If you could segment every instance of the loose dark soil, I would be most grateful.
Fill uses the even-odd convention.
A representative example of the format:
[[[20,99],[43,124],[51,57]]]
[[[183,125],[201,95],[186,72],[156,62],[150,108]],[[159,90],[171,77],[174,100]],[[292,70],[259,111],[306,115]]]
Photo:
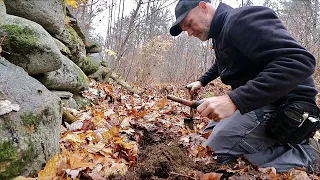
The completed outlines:
[[[149,138],[143,139],[143,145],[138,156],[138,160],[137,165],[133,168],[131,168],[127,174],[126,179],[151,179],[186,180],[193,179],[199,176],[205,171],[210,172],[215,170],[216,168],[214,164],[205,165],[201,162],[194,162],[191,158],[187,156],[186,150],[183,146],[178,144],[175,140],[169,137],[165,136],[165,138],[161,138],[161,142],[157,142],[153,141]]]
[[[138,168],[136,170],[137,175],[142,179],[147,179],[152,177],[165,178],[165,179],[169,178],[170,174],[176,173],[185,175],[190,176],[194,176],[195,174],[194,170],[195,170],[197,166],[183,151],[176,143],[170,143],[168,144],[164,143],[152,146],[149,146],[141,152],[140,160]]]

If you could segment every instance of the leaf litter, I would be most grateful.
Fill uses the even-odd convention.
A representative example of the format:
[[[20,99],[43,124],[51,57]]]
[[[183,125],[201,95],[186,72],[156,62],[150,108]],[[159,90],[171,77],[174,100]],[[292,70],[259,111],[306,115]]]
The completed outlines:
[[[63,109],[76,117],[76,121],[70,124],[65,121],[61,128],[60,143],[61,153],[55,155],[38,174],[38,179],[90,179],[94,180],[103,179],[177,179],[186,180],[201,179],[205,180],[226,179],[319,179],[316,174],[307,174],[303,169],[293,169],[285,173],[277,173],[273,167],[267,168],[259,168],[250,164],[247,160],[241,157],[230,164],[222,166],[216,166],[214,157],[211,150],[202,146],[202,144],[210,134],[209,133],[201,134],[201,130],[210,120],[195,113],[194,130],[186,129],[182,120],[188,116],[189,108],[166,99],[166,94],[188,98],[187,92],[183,87],[175,86],[155,86],[145,89],[145,95],[139,95],[133,94],[118,85],[101,83],[91,80],[90,88],[81,94],[92,101],[92,105],[83,110],[78,110],[67,107]],[[220,95],[230,90],[220,82],[215,82],[199,93],[199,98],[215,95]],[[31,179],[20,176],[15,179]]]

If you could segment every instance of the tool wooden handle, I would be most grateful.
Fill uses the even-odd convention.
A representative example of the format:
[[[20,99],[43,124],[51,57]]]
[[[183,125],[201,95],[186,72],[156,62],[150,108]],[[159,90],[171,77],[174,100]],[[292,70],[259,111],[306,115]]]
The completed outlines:
[[[169,95],[168,94],[167,99],[168,99],[190,107],[195,109],[203,102],[201,101],[192,101],[180,98],[175,96]]]

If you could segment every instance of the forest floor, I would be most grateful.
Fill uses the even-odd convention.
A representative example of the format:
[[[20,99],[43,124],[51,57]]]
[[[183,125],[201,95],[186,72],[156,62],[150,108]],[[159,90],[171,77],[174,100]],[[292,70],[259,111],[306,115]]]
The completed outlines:
[[[302,169],[293,169],[285,173],[277,173],[273,167],[267,168],[257,168],[241,157],[224,166],[216,166],[215,159],[210,149],[201,145],[208,137],[210,133],[200,133],[210,120],[195,113],[194,130],[185,127],[183,120],[189,116],[190,108],[166,99],[167,94],[189,99],[186,89],[182,86],[165,85],[149,87],[144,89],[145,94],[140,96],[131,93],[118,85],[98,83],[92,80],[89,90],[83,92],[83,96],[91,100],[92,105],[83,110],[78,110],[67,107],[63,109],[77,120],[71,123],[64,122],[61,128],[61,137],[60,141],[61,153],[54,156],[38,174],[38,179],[158,179],[165,179],[190,180],[201,179],[205,180],[226,179],[318,179],[317,174],[308,174]],[[198,99],[225,94],[230,89],[218,81],[214,82],[199,92]]]

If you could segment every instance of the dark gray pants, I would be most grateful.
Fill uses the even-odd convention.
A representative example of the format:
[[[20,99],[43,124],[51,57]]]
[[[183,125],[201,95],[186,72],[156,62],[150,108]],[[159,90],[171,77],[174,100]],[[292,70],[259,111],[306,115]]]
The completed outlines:
[[[274,167],[279,172],[287,171],[295,167],[302,167],[311,172],[315,172],[319,170],[317,164],[318,161],[316,153],[308,143],[296,145],[278,145],[275,140],[268,136],[267,129],[268,115],[274,111],[275,107],[273,106],[266,106],[266,107],[252,111],[243,115],[242,116],[238,110],[231,116],[222,120],[218,123],[211,121],[204,131],[212,129],[212,132],[208,139],[204,144],[204,146],[209,146],[218,158],[218,162],[222,163],[233,157],[240,155],[244,155],[251,163],[260,167]]]

